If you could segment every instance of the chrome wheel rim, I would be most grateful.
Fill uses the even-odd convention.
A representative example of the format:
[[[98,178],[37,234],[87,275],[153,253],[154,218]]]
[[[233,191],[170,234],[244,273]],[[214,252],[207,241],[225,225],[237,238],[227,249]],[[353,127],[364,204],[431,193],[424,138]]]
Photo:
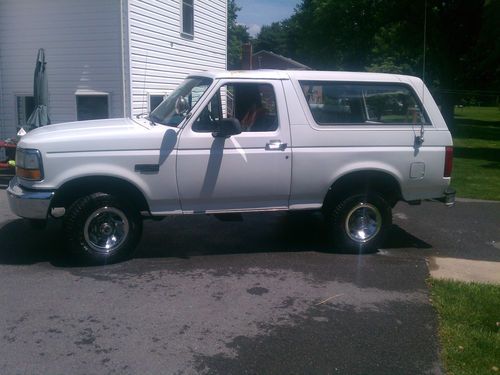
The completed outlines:
[[[376,236],[379,232],[382,225],[382,217],[378,209],[371,204],[362,202],[352,208],[346,217],[345,228],[347,235],[354,241],[360,243],[366,243]]]
[[[101,254],[110,254],[123,244],[129,233],[129,222],[124,212],[116,208],[107,206],[100,208],[91,214],[85,222],[84,231],[84,236],[87,243],[91,249]]]

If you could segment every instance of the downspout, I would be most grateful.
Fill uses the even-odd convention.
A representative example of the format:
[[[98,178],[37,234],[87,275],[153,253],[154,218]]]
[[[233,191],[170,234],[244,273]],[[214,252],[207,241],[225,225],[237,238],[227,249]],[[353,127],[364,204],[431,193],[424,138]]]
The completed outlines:
[[[126,38],[127,48],[126,52],[128,61],[128,81],[129,107],[129,111],[128,116],[131,117],[133,116],[133,91],[132,68],[131,46],[130,33],[131,26],[130,7],[130,0],[121,0],[127,2],[127,11],[126,9],[127,16],[127,25]],[[125,60],[125,54],[124,56],[124,62]]]
[[[224,17],[225,23],[225,39],[224,37],[225,43],[225,55],[224,66],[224,70],[227,71],[228,69],[227,60],[228,62],[228,3],[230,2],[226,1],[225,2],[225,19]]]
[[[127,84],[125,70],[125,32],[124,19],[125,15],[124,12],[123,1],[129,1],[127,0],[120,0],[120,16],[121,38],[121,63],[122,85],[122,97],[123,117],[128,117],[127,108]],[[128,6],[127,8],[127,20],[128,18]]]
[[[1,53],[0,56],[0,140],[3,140],[5,135],[4,131],[4,109],[3,105],[4,101],[3,93],[2,76],[2,74]]]

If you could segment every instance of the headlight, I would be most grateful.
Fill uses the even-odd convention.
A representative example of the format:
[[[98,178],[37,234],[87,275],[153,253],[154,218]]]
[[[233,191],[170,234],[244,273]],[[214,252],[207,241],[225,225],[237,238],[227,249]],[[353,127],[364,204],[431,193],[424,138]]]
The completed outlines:
[[[29,180],[38,181],[42,180],[43,178],[42,158],[39,150],[31,149],[25,149],[17,148],[16,153],[16,176]]]

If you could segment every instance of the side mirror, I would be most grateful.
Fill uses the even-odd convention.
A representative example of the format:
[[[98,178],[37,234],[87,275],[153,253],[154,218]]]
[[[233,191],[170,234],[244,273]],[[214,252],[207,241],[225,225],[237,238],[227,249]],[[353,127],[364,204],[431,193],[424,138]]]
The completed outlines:
[[[179,97],[178,97],[175,103],[175,111],[177,115],[183,115],[190,109],[189,106],[188,102],[186,98],[182,96],[181,96]]]
[[[218,138],[218,137],[227,138],[233,135],[240,134],[241,132],[241,125],[238,119],[234,118],[226,118],[228,119],[223,119],[215,121],[215,126],[216,130],[212,134],[213,137]]]

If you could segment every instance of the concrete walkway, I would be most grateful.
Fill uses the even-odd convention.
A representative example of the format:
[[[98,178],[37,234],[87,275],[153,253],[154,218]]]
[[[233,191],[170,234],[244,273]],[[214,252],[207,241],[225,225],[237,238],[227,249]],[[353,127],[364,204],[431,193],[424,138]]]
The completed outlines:
[[[446,208],[439,204],[425,203],[416,207],[410,207],[404,204],[398,204],[394,211],[394,220],[397,230],[392,237],[391,252],[402,252],[406,255],[423,255],[428,261],[431,278],[448,279],[467,282],[474,282],[500,284],[500,202],[469,199],[457,199],[456,207]]]
[[[500,262],[483,261],[459,259],[451,258],[431,257],[429,261],[429,269],[431,277],[438,279],[447,279],[459,281],[498,284],[500,285]]]
[[[446,279],[458,281],[496,284],[500,284],[500,262],[462,259],[439,257],[431,257],[429,260],[429,269],[431,277],[438,279]],[[497,209],[500,210],[500,201],[481,200],[466,198],[458,198],[457,203],[475,203],[499,205]],[[500,251],[500,242],[491,241],[491,245]]]

